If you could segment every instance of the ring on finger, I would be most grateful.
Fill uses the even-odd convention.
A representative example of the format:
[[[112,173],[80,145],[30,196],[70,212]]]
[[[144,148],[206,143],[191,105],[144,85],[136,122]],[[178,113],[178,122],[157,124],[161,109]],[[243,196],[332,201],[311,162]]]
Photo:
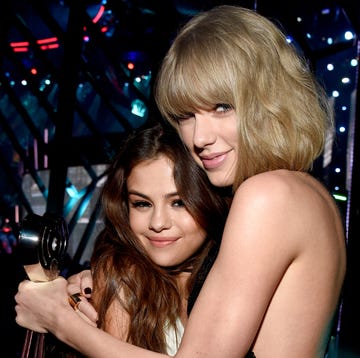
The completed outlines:
[[[70,305],[75,311],[78,310],[78,307],[81,302],[81,293],[77,293],[73,294],[68,297],[68,301]]]

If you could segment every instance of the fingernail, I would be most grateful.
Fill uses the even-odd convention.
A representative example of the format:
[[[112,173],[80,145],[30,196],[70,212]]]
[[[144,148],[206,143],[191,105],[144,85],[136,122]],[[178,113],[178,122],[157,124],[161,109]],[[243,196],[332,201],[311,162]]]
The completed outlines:
[[[90,287],[86,287],[84,290],[84,293],[87,294],[91,294],[92,290]]]

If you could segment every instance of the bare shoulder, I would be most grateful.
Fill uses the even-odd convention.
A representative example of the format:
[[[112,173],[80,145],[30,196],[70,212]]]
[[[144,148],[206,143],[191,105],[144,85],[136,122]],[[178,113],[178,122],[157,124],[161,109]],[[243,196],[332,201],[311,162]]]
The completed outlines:
[[[321,183],[309,174],[294,171],[282,170],[276,170],[263,173],[253,176],[240,185],[235,194],[230,213],[235,218],[243,217],[246,221],[261,222],[261,225],[268,223],[267,229],[273,228],[276,223],[286,237],[296,237],[303,241],[307,238],[318,237],[335,237],[339,240],[343,240],[342,218],[333,197]]]
[[[264,172],[251,177],[241,184],[235,193],[224,232],[223,241],[226,241],[227,237],[238,237],[238,241],[258,252],[264,249],[268,252],[280,247],[288,249],[287,256],[288,258],[297,256],[302,249],[301,239],[305,235],[303,227],[314,227],[316,222],[308,212],[314,208],[312,203],[315,189],[308,189],[310,185],[306,184],[307,179],[303,179],[304,174],[282,170]],[[238,250],[244,252],[244,246]]]
[[[270,193],[278,194],[284,192],[290,194],[291,192],[295,193],[295,190],[304,190],[307,188],[325,188],[317,180],[310,175],[306,173],[302,172],[285,170],[276,170],[272,171],[269,171],[255,175],[245,180],[239,188],[240,191],[254,189],[257,193],[260,189],[262,193],[267,192],[271,187]]]
[[[276,205],[284,206],[296,210],[302,210],[311,207],[313,212],[315,208],[320,211],[327,209],[333,211],[337,211],[335,202],[328,190],[317,180],[309,174],[295,171],[283,170],[276,170],[263,173],[254,176],[246,180],[238,189],[235,194],[235,203],[239,199],[248,201],[247,204],[260,201],[264,205],[268,204],[276,208]]]

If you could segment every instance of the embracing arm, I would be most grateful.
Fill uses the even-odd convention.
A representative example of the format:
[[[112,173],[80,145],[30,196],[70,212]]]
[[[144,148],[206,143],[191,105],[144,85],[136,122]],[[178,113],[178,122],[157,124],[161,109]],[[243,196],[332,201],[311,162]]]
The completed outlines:
[[[291,201],[283,195],[284,185],[276,183],[271,184],[271,178],[267,177],[252,178],[242,184],[235,194],[225,228],[219,253],[217,258],[207,278],[191,313],[177,357],[204,357],[208,358],[223,357],[232,358],[245,356],[251,348],[270,302],[278,285],[286,270],[297,255],[299,249],[296,244],[296,240],[290,240],[294,226],[292,219],[293,214]],[[285,229],[284,221],[288,224]]]

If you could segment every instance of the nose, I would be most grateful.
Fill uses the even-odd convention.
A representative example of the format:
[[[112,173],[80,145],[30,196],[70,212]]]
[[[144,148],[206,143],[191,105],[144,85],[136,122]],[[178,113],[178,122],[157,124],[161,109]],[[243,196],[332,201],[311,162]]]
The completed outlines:
[[[156,232],[160,232],[162,231],[170,228],[172,223],[171,216],[168,212],[168,210],[164,207],[158,208],[160,207],[156,207],[153,211],[150,219],[149,228],[154,231]]]
[[[214,130],[210,116],[205,113],[195,113],[195,123],[193,135],[193,141],[194,145],[198,148],[203,148],[209,145],[214,143],[216,139],[216,134]]]

